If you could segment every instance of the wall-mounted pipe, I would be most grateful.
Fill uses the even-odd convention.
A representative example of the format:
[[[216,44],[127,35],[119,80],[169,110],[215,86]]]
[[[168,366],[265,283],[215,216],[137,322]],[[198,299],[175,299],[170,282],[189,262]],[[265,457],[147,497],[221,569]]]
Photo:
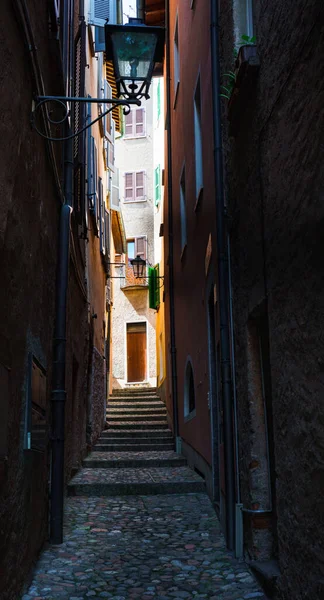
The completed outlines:
[[[215,184],[216,192],[215,202],[216,214],[217,253],[218,273],[218,291],[220,322],[221,375],[224,422],[224,447],[225,469],[226,505],[226,536],[229,549],[234,549],[235,541],[235,489],[234,464],[233,415],[233,396],[231,372],[231,353],[229,328],[230,324],[229,311],[229,276],[226,219],[224,200],[223,166],[220,97],[221,90],[220,85],[218,22],[218,0],[211,0],[211,41],[212,75],[213,125],[214,157]]]
[[[73,202],[73,177],[74,173],[73,152],[73,140],[67,139],[64,144],[64,191],[65,203],[62,207],[61,212],[59,236],[57,273],[56,286],[56,304],[53,357],[52,402],[52,448],[51,493],[50,535],[52,544],[61,544],[63,540],[64,465],[65,408],[66,398],[66,384],[65,380],[66,364],[66,326],[70,252],[70,225]],[[63,48],[65,84],[71,84],[72,52],[71,36],[73,31],[73,13],[68,2],[64,2]],[[65,134],[68,138],[71,130],[67,122]]]
[[[173,214],[172,191],[172,135],[171,112],[171,90],[170,67],[171,62],[169,32],[170,34],[170,10],[169,6],[170,0],[166,0],[165,9],[166,7],[166,28],[167,32],[166,41],[166,89],[167,111],[168,134],[167,139],[167,167],[168,207],[168,234],[169,250],[168,257],[169,279],[170,324],[171,367],[172,375],[171,379],[172,383],[173,414],[174,430],[174,434],[177,440],[179,434],[178,411],[177,369],[176,350],[175,325],[174,285],[174,263],[173,240]]]

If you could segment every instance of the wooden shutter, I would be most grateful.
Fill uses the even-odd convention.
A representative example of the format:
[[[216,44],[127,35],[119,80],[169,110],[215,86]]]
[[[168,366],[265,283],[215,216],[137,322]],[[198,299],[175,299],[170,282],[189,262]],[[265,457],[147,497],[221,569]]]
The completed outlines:
[[[120,210],[120,201],[119,180],[119,169],[116,169],[111,175],[111,188],[110,201],[110,205],[113,210]]]
[[[112,118],[111,125],[111,137],[109,141],[108,167],[113,171],[114,171],[115,167],[115,123],[113,119]]]
[[[144,171],[140,171],[135,173],[135,200],[145,199],[143,198],[145,197],[144,190]]]
[[[99,195],[98,172],[98,159],[97,148],[95,140],[94,141],[94,171],[95,193],[94,195],[95,199],[95,208],[94,213],[95,223],[95,227],[96,235],[99,236],[100,226],[99,212],[100,210]]]
[[[116,0],[91,0],[90,5],[90,17],[89,22],[100,27],[104,27],[105,23],[116,24],[117,20]]]
[[[159,264],[158,264],[154,267],[155,273],[155,296],[154,301],[155,299],[155,305],[156,309],[159,307],[160,303],[160,288],[159,269]]]
[[[133,172],[128,172],[130,173],[125,173],[125,202],[134,200],[134,189],[135,173]]]
[[[97,62],[98,62],[97,85],[97,97],[101,99],[104,97],[104,89],[103,66],[103,54],[98,52]],[[104,130],[103,119],[100,119],[98,123],[99,125],[100,134],[103,136],[104,134]],[[97,108],[98,106],[98,116],[103,114],[104,110],[104,106],[103,103],[98,103]]]
[[[74,208],[79,224],[85,219],[85,158],[86,130],[84,132],[76,136],[73,141],[74,167]],[[74,97],[84,97],[85,93],[85,88],[86,40],[86,26],[83,21],[79,27],[75,40],[74,86]],[[73,126],[74,133],[80,130],[85,126],[86,116],[86,107],[85,103],[76,103],[72,104]]]
[[[106,250],[106,241],[105,237],[106,233],[105,222],[105,210],[103,194],[103,185],[102,180],[103,179],[99,178],[99,187],[98,185],[99,191],[99,228],[100,246],[100,250],[102,254],[105,254]]]
[[[140,137],[145,135],[145,112],[144,108],[137,108],[132,111],[134,113],[135,121],[135,137]]]
[[[111,138],[112,120],[111,113],[109,113],[104,117],[103,122],[104,136],[109,139]],[[112,97],[112,91],[111,87],[105,78],[104,83],[104,95],[105,99],[111,99]],[[104,104],[103,107],[104,112],[105,112],[110,108],[110,104]]]
[[[105,38],[105,32],[104,27],[95,26],[95,37],[94,48],[95,52],[102,52],[104,53],[106,49]]]
[[[158,206],[160,199],[160,165],[158,165],[155,170],[155,205]]]
[[[125,117],[125,137],[133,137],[134,133],[133,132],[133,116],[134,112],[131,110]]]
[[[95,161],[94,157],[95,151],[95,142],[93,136],[89,135],[88,152],[88,165],[87,188],[87,192],[90,210],[94,210],[95,206],[95,168],[94,170]],[[90,131],[90,128],[87,130]]]
[[[116,98],[117,96],[117,88],[112,61],[106,61],[106,78],[111,87],[112,91],[112,96]],[[115,107],[112,111],[112,116],[115,122],[116,126],[116,131],[121,132],[122,130],[122,124],[123,120],[121,116],[121,107]]]
[[[139,255],[143,260],[146,260],[147,256],[147,240],[146,236],[143,236],[135,238],[135,256]]]

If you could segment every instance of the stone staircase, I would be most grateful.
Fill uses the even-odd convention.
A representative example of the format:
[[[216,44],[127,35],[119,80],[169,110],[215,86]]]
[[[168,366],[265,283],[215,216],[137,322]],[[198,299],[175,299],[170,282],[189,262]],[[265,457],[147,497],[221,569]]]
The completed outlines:
[[[131,390],[115,390],[108,400],[107,415],[107,426],[90,454],[83,462],[83,468],[73,477],[68,486],[68,495],[93,496],[135,495],[185,493],[194,493],[205,492],[205,484],[202,478],[188,467],[185,458],[175,452],[172,432],[168,429],[166,407],[157,395],[155,388],[138,388]]]

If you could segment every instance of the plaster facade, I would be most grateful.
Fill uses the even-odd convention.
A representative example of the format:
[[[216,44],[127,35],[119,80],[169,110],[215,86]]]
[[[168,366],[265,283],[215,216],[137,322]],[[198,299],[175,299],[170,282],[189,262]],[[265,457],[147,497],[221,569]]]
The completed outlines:
[[[149,264],[154,265],[155,261],[154,248],[154,206],[153,183],[153,103],[152,99],[141,102],[145,112],[145,135],[141,137],[128,137],[122,136],[116,139],[116,166],[119,170],[119,184],[120,208],[123,218],[127,240],[132,240],[138,237],[146,236],[146,259]],[[149,308],[148,295],[148,285],[138,285],[131,274],[132,269],[127,262],[127,255],[123,254],[121,260],[127,263],[125,267],[115,267],[114,272],[115,277],[119,275],[122,279],[114,279],[114,300],[112,312],[112,388],[124,387],[128,384],[127,370],[126,323],[146,322],[147,343],[146,372],[145,382],[152,386],[156,386],[156,361],[155,312]],[[144,170],[144,199],[140,201],[125,201],[125,173],[133,173]]]

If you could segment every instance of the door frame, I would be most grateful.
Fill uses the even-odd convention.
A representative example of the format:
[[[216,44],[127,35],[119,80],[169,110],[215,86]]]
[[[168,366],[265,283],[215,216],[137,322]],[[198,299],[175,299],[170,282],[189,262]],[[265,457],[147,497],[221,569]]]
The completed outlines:
[[[150,371],[149,368],[149,349],[148,326],[148,320],[146,317],[142,317],[142,318],[134,320],[135,319],[129,319],[125,321],[124,334],[125,345],[124,358],[124,372],[125,376],[124,378],[125,384],[140,383],[146,383],[148,380],[148,375]],[[127,325],[130,324],[145,323],[146,327],[146,371],[144,380],[139,382],[138,381],[128,382],[128,372],[127,349]]]

